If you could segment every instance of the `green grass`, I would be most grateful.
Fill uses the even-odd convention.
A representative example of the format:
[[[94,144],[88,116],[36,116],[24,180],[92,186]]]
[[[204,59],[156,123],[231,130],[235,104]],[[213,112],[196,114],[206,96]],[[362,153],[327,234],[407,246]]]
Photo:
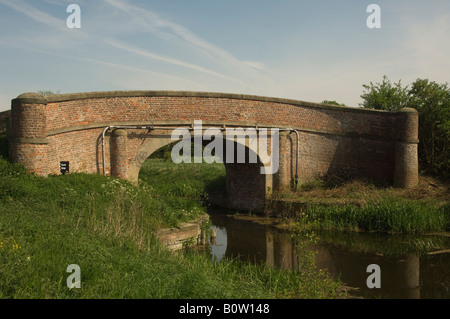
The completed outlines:
[[[425,233],[450,231],[450,206],[448,194],[448,184],[439,183],[433,179],[423,177],[419,185],[411,189],[402,189],[385,186],[377,186],[370,183],[356,180],[330,186],[322,181],[314,181],[302,185],[297,192],[287,191],[273,194],[272,198],[276,201],[284,202],[285,210],[283,216],[309,222],[317,228],[333,230],[377,231],[395,233]]]
[[[384,199],[368,203],[361,207],[353,205],[310,205],[305,211],[309,219],[314,220],[319,220],[321,228],[326,229],[350,229],[368,231],[379,231],[399,233],[420,233],[444,231],[449,228],[449,212],[446,206],[436,208],[423,201],[414,201],[396,198],[382,198]]]
[[[307,270],[297,273],[270,268],[265,265],[255,265],[225,259],[217,263],[204,254],[170,252],[159,245],[154,235],[156,229],[174,225],[204,213],[205,209],[200,200],[204,187],[210,182],[220,185],[224,172],[213,166],[194,165],[178,166],[159,160],[147,162],[142,169],[140,187],[135,187],[124,181],[99,175],[73,174],[45,178],[26,173],[23,167],[10,163],[0,155],[0,298],[295,298],[333,298],[339,296],[339,283],[332,281],[324,274]],[[81,269],[81,289],[69,289],[65,283],[69,274],[65,271],[69,264],[78,264]]]
[[[194,199],[200,198],[205,192],[205,184],[212,191],[224,191],[225,183],[225,170],[224,165],[219,163],[205,164],[184,163],[176,164],[170,161],[165,161],[161,159],[153,159],[145,161],[142,166],[139,178],[140,182],[144,183],[153,189],[154,193],[163,196],[174,197],[172,196]],[[158,185],[154,188],[152,185]]]

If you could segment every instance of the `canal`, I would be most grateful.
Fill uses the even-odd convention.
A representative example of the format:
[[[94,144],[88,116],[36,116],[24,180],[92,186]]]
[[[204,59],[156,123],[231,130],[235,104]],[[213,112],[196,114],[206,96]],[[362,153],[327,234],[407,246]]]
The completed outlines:
[[[345,286],[355,288],[350,290],[355,297],[372,298],[409,299],[413,298],[430,299],[450,299],[450,237],[441,235],[396,235],[380,233],[329,231],[315,231],[318,239],[317,243],[309,243],[308,248],[315,252],[315,267],[326,271],[335,279],[339,279]],[[215,209],[210,214],[212,225],[217,237],[210,242],[208,250],[212,257],[220,261],[223,257],[240,259],[258,263],[265,263],[271,266],[294,271],[299,271],[302,258],[297,249],[299,240],[292,232],[279,228],[279,220],[255,216],[241,215]],[[372,273],[367,271],[367,267],[372,264],[380,266],[380,278],[381,288],[368,288],[366,281]]]

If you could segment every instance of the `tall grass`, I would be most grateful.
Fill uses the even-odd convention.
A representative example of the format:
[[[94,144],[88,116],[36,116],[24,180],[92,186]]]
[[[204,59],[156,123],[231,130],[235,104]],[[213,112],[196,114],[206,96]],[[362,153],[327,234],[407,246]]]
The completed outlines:
[[[268,213],[294,219],[306,218],[316,226],[323,229],[377,231],[397,233],[421,233],[450,231],[450,208],[448,192],[448,184],[427,177],[421,176],[420,182],[415,188],[409,189],[394,188],[388,185],[376,184],[366,180],[353,179],[340,181],[339,179],[317,180],[302,184],[297,192],[287,190],[272,194],[268,207]],[[278,211],[273,210],[278,206],[284,207]]]
[[[83,174],[70,174],[45,178],[25,173],[25,169],[0,157],[0,298],[285,298],[289,297],[310,298],[333,298],[340,295],[337,283],[324,276],[282,271],[262,265],[253,265],[225,259],[220,262],[213,261],[206,255],[190,253],[173,253],[160,246],[154,235],[156,229],[173,225],[204,213],[204,209],[198,199],[202,186],[199,180],[207,181],[210,173],[202,168],[189,167],[165,168],[163,162],[148,163],[149,168],[143,168],[141,186],[135,187],[125,181],[103,176]],[[69,274],[66,270],[69,264],[79,264],[81,271],[81,289],[69,289],[65,283]]]
[[[309,205],[306,211],[308,218],[315,220],[320,220],[320,228],[349,229],[354,229],[368,231],[381,231],[399,233],[414,233],[444,231],[450,229],[450,213],[447,206],[436,207],[425,201],[414,201],[405,199],[385,197],[379,200],[369,202],[365,205],[361,207],[353,205]]]

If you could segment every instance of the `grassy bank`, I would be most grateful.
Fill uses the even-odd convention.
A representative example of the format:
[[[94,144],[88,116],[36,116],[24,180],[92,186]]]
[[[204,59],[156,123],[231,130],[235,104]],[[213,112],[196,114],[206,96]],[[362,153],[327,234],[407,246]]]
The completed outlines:
[[[323,181],[315,181],[301,185],[298,191],[294,192],[290,191],[274,194],[272,199],[284,202],[286,208],[283,215],[309,221],[318,228],[325,229],[375,231],[379,231],[399,233],[421,233],[450,231],[450,217],[449,184],[430,177],[421,176],[419,185],[411,189],[400,189],[388,186],[378,186],[368,182],[360,181],[347,181],[340,183],[327,184]]]
[[[159,246],[154,236],[155,230],[176,224],[205,213],[200,200],[205,184],[222,174],[215,167],[198,165],[170,167],[162,159],[146,163],[141,172],[141,186],[135,187],[124,181],[98,175],[72,174],[45,178],[27,174],[21,166],[11,164],[0,155],[0,298],[294,298],[333,298],[339,295],[339,286],[322,273],[314,273],[306,270],[299,274],[270,268],[264,265],[252,265],[224,259],[220,262],[213,261],[206,255],[190,253],[172,253]],[[68,289],[66,282],[69,274],[66,270],[70,264],[79,264],[81,271],[81,289]]]

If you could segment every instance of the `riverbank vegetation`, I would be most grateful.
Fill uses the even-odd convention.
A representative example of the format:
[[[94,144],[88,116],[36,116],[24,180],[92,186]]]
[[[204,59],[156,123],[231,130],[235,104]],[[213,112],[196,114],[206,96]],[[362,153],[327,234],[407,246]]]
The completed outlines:
[[[383,185],[377,185],[363,180],[341,180],[331,177],[326,180],[317,180],[303,184],[297,192],[287,191],[272,195],[272,199],[285,201],[287,204],[284,213],[291,216],[299,215],[323,229],[378,231],[401,233],[422,233],[450,231],[450,104],[450,89],[447,83],[441,84],[425,79],[418,79],[408,86],[403,86],[401,82],[393,83],[384,75],[382,82],[362,85],[364,89],[361,106],[365,108],[395,111],[405,107],[416,109],[419,115],[419,136],[418,155],[420,175],[420,183],[412,189],[399,189]],[[331,104],[340,104],[332,101]]]
[[[421,176],[419,184],[411,189],[402,189],[384,185],[377,185],[363,180],[317,180],[302,184],[297,191],[286,191],[273,194],[271,198],[273,202],[282,201],[284,208],[280,217],[286,217],[311,222],[316,228],[342,230],[375,231],[398,233],[425,233],[450,231],[450,218],[449,183],[429,176]],[[279,213],[268,207],[268,214],[274,216]]]
[[[138,188],[124,181],[104,176],[75,173],[45,178],[25,173],[24,167],[8,162],[5,158],[6,148],[2,146],[0,160],[0,298],[183,298],[336,298],[342,295],[338,282],[330,280],[326,274],[308,269],[298,273],[226,259],[215,261],[206,254],[190,252],[171,252],[160,246],[154,235],[158,228],[177,225],[180,221],[190,219],[204,213],[201,196],[207,181],[224,173],[211,165],[199,165],[179,166],[159,160],[146,163],[141,172],[141,184]],[[81,288],[68,288],[66,281],[70,274],[66,270],[70,264],[79,264],[81,272]]]

